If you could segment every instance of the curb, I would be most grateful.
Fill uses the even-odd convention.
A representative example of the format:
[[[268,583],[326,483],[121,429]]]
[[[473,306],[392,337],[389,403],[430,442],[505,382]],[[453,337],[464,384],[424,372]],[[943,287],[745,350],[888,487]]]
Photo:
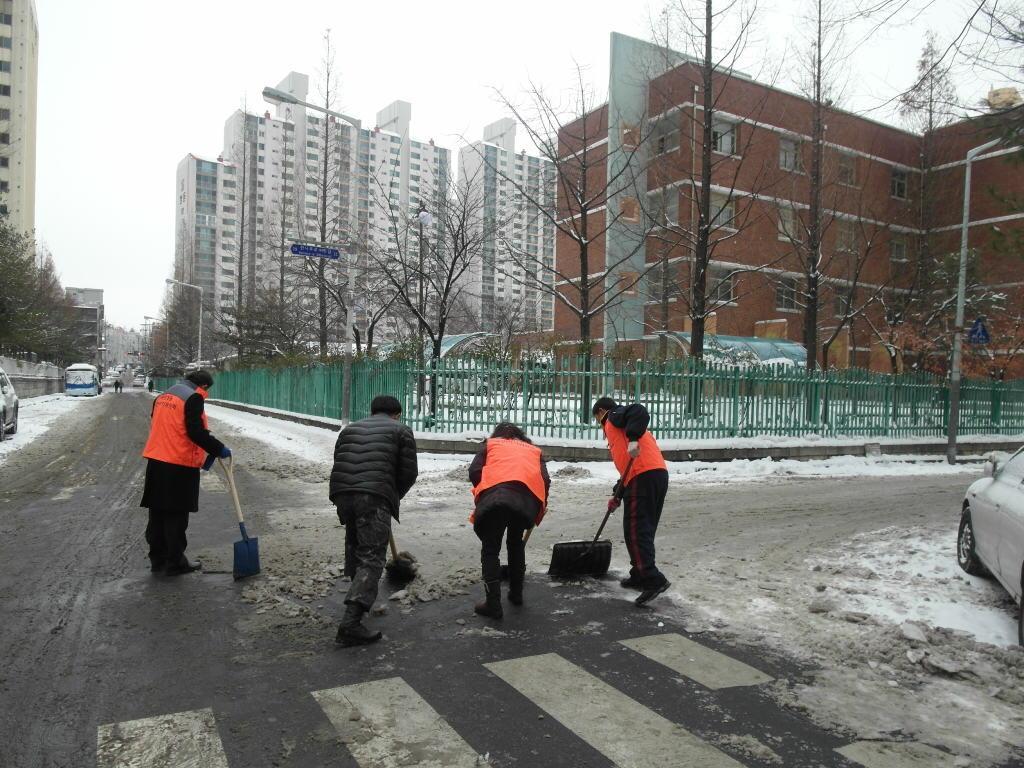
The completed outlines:
[[[905,455],[945,455],[946,444],[944,440],[935,442],[890,443],[884,444],[867,441],[861,444],[718,448],[695,448],[662,450],[663,456],[668,461],[690,461],[719,462],[764,459],[818,460],[844,456]],[[255,406],[210,398],[207,403],[239,411],[338,432],[338,423],[306,415],[271,411]],[[546,459],[560,461],[603,461],[608,459],[607,449],[583,446],[541,445]],[[416,437],[418,450],[429,453],[460,454],[475,455],[481,443],[475,440]],[[974,457],[994,451],[1013,451],[1024,445],[1024,440],[990,441],[973,441],[967,439],[957,442],[963,452]]]

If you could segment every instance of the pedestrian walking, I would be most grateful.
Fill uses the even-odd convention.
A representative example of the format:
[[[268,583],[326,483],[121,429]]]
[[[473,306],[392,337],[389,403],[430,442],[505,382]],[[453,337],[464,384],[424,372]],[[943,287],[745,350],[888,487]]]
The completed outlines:
[[[119,378],[115,378],[114,383],[114,387],[115,393],[119,393],[121,390],[121,383]]]
[[[148,382],[147,383],[147,389],[151,394],[154,390],[154,382],[152,378],[149,378]]]
[[[594,417],[602,426],[614,464],[620,476],[613,493],[621,491],[624,503],[623,531],[631,565],[629,576],[619,582],[623,587],[641,590],[634,603],[641,606],[668,589],[670,582],[657,567],[655,559],[655,537],[668,487],[668,474],[665,462],[656,441],[648,430],[650,418],[647,408],[638,403],[620,406],[611,397],[601,397],[594,404],[592,411]]]
[[[204,402],[213,383],[212,375],[202,369],[191,373],[154,400],[152,409],[150,433],[142,455],[148,460],[141,506],[149,509],[149,516],[146,534],[152,571],[174,576],[197,570],[200,566],[189,561],[185,555],[189,514],[198,511],[200,468],[208,470],[217,457],[228,458],[232,453],[209,432]]]
[[[402,411],[400,402],[390,395],[379,395],[372,400],[370,417],[351,423],[341,431],[336,442],[329,489],[330,500],[336,505],[339,519],[345,530],[345,573],[352,581],[345,599],[345,613],[337,631],[336,642],[348,646],[374,643],[382,637],[380,632],[372,632],[362,624],[362,617],[375,603],[391,534],[391,517],[398,521],[400,501],[412,487],[418,475],[416,444],[411,429],[399,421]]]
[[[500,587],[500,552],[503,536],[506,540],[509,575],[508,601],[517,606],[523,605],[523,589],[526,571],[524,533],[540,523],[546,511],[550,480],[541,449],[534,445],[517,425],[507,422],[498,424],[475,456],[469,468],[469,479],[473,486],[475,506],[471,519],[476,534],[481,542],[481,563],[485,592],[485,601],[475,606],[475,613],[498,620],[503,617]]]

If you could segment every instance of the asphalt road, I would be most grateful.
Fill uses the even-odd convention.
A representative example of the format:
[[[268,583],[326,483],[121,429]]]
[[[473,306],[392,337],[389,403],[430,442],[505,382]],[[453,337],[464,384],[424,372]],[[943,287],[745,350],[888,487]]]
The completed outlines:
[[[240,600],[242,586],[220,571],[169,579],[150,575],[143,537],[146,513],[138,508],[144,464],[140,457],[152,399],[132,391],[84,403],[69,417],[0,466],[0,645],[5,653],[0,673],[0,765],[24,767],[289,766],[487,765],[526,766],[855,766],[835,750],[850,743],[775,705],[765,686],[800,680],[803,671],[784,659],[725,646],[712,636],[688,634],[658,610],[639,611],[597,583],[556,584],[531,576],[525,609],[510,608],[502,625],[491,625],[467,614],[465,596],[442,600],[375,619],[387,642],[365,649],[337,649],[326,635],[321,646],[295,642],[293,633],[247,620],[255,607]],[[230,545],[238,530],[231,525],[228,496],[205,490],[188,534],[206,548]],[[897,481],[817,482],[820,493],[863,500],[900,491]],[[245,497],[280,505],[291,492],[288,482],[243,471],[238,478]],[[276,533],[256,510],[251,527],[270,537]],[[324,608],[340,616],[342,594],[335,589]],[[937,493],[918,498],[921,505],[938,504]],[[912,505],[916,496],[908,486],[902,503]],[[953,499],[955,481],[943,493]]]

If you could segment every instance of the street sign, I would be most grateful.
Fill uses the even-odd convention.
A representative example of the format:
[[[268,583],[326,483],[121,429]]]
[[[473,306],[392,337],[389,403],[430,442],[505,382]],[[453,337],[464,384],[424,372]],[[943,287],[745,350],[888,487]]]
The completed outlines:
[[[329,247],[298,243],[293,243],[290,248],[291,254],[301,256],[309,256],[336,260],[340,258],[340,252],[338,249]]]
[[[968,334],[967,339],[969,343],[974,344],[982,345],[990,343],[990,335],[986,327],[982,318],[977,318],[974,322]]]

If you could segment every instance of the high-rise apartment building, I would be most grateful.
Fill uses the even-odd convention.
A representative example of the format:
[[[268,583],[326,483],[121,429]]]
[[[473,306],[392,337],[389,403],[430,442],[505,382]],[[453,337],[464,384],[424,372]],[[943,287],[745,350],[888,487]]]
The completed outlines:
[[[37,86],[39,31],[34,0],[0,0],[0,213],[6,213],[17,230],[28,232],[34,230],[35,198]]]
[[[65,293],[73,308],[75,319],[75,327],[78,334],[78,341],[83,350],[89,350],[92,356],[90,360],[81,362],[88,362],[99,367],[103,367],[104,359],[103,350],[105,339],[104,333],[105,323],[103,289],[67,287]]]
[[[527,154],[524,148],[517,153],[515,144],[516,120],[506,118],[485,126],[482,140],[461,148],[459,154],[459,180],[480,210],[480,224],[485,234],[481,258],[469,270],[469,294],[473,299],[484,330],[493,329],[498,314],[508,319],[515,312],[514,321],[520,331],[545,331],[553,327],[553,298],[549,290],[542,290],[536,282],[552,285],[555,245],[555,228],[552,220],[538,210],[538,204],[553,212],[555,203],[554,167],[547,160]]]
[[[240,293],[244,304],[260,288],[300,282],[294,273],[295,260],[303,258],[289,253],[292,242],[325,243],[338,246],[351,260],[336,267],[351,270],[354,284],[359,287],[369,259],[395,252],[395,233],[389,229],[390,215],[411,216],[421,207],[434,208],[449,184],[450,150],[410,138],[411,105],[398,100],[379,112],[373,129],[363,128],[359,120],[343,121],[294,104],[279,103],[274,116],[268,111],[261,116],[236,110],[225,123],[223,152],[216,162],[189,155],[179,164],[175,275],[192,275],[209,293],[207,307],[215,306],[221,319],[236,308]],[[308,100],[308,76],[292,72],[277,87],[300,101]],[[300,291],[292,300],[308,303],[315,299],[311,290]],[[331,315],[331,338],[339,337],[341,318]],[[363,296],[357,302],[356,323],[368,307]]]

